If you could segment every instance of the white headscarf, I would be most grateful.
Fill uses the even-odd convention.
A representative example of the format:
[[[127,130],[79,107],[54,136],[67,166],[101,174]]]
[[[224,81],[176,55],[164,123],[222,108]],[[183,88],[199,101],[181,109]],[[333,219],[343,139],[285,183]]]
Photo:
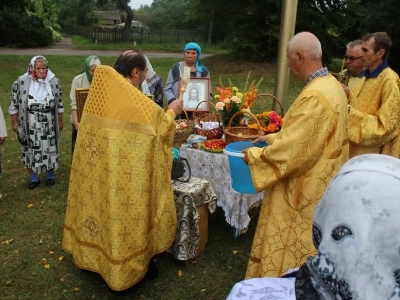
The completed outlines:
[[[361,299],[365,300],[390,299],[400,299],[400,220],[400,160],[389,156],[377,154],[356,156],[343,165],[338,174],[334,177],[314,213],[313,236],[314,243],[318,249],[318,254],[306,262],[310,272],[313,285],[322,299]]]
[[[144,54],[145,60],[146,58],[147,67],[147,71],[145,76],[145,80],[142,83],[142,90],[145,95],[151,95],[151,93],[148,86],[147,80],[153,77],[156,73],[153,69],[153,68],[148,58]]]
[[[30,76],[31,80],[29,91],[29,95],[33,96],[37,100],[43,100],[48,95],[53,98],[52,91],[49,81],[56,76],[54,74],[48,67],[48,62],[44,56],[34,56],[31,60],[27,72],[24,74]],[[38,79],[35,72],[34,67],[35,67],[35,63],[38,58],[42,58],[46,64],[47,70],[46,77],[43,79]]]

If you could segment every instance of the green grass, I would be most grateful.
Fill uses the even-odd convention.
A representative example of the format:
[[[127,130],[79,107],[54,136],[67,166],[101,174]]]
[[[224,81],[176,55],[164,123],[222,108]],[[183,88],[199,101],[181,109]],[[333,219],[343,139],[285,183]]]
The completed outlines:
[[[99,43],[95,44],[90,40],[80,36],[74,36],[64,35],[73,39],[75,49],[82,50],[94,50],[111,51],[109,50],[118,51],[123,51],[127,49],[137,48],[143,51],[170,52],[183,52],[183,48],[184,44],[180,43],[166,43],[144,42],[138,42],[135,47],[132,43]],[[209,45],[205,43],[201,43],[202,51],[203,53],[207,53],[218,54],[227,53],[227,50],[220,45]]]
[[[56,173],[57,185],[50,187],[42,185],[30,192],[27,188],[29,177],[22,163],[20,149],[10,126],[10,119],[7,113],[9,94],[13,81],[25,71],[30,60],[30,56],[9,55],[0,57],[0,104],[5,114],[9,136],[7,140],[0,148],[3,154],[3,175],[0,179],[0,242],[0,299],[168,299],[225,299],[233,285],[244,277],[258,215],[257,207],[249,212],[252,218],[248,232],[233,240],[232,229],[226,222],[223,211],[219,208],[209,219],[209,241],[204,252],[197,258],[197,264],[188,264],[178,261],[165,253],[157,256],[157,264],[160,270],[160,277],[146,283],[138,290],[128,290],[122,293],[112,292],[97,274],[81,271],[72,263],[70,255],[63,252],[61,245],[63,224],[67,197],[71,157],[70,152],[71,134],[69,102],[69,95],[72,78],[81,70],[85,56],[47,56],[52,71],[60,78],[65,103],[64,128],[60,148],[60,166]],[[244,82],[248,72],[252,70],[252,78],[266,77],[261,86],[261,92],[273,93],[275,73],[275,65],[263,63],[260,64],[232,61],[225,55],[206,58],[202,62],[210,69],[214,88],[218,83],[219,76],[226,83],[229,77],[236,83]],[[153,67],[165,81],[169,68],[177,59],[151,59]],[[291,103],[304,85],[298,81],[291,78],[287,102]],[[258,99],[254,107],[255,111],[269,109],[272,103],[270,99]],[[103,64],[113,65],[116,57],[100,57]],[[49,270],[44,268],[43,258],[50,266]],[[183,271],[183,278],[177,276],[178,270]],[[232,254],[234,250],[238,251],[236,255]],[[63,261],[58,259],[64,255]]]

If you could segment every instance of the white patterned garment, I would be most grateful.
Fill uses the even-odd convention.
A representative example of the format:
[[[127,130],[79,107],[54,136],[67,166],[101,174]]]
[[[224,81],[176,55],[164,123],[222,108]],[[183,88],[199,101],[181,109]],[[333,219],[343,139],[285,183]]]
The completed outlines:
[[[296,300],[295,293],[295,278],[253,278],[236,283],[227,298],[227,300],[265,300],[269,299],[292,300]]]
[[[400,159],[380,154],[368,154],[354,157],[345,164],[331,182],[325,194],[316,208],[314,213],[313,236],[314,243],[318,249],[318,254],[313,258],[308,259],[307,263],[312,279],[312,283],[322,299],[362,300],[391,299],[400,299],[400,224],[399,220],[400,212]],[[298,287],[296,283],[296,293]]]
[[[244,232],[248,226],[251,220],[248,211],[253,207],[261,202],[263,198],[263,192],[255,194],[242,194],[237,192],[232,188],[230,174],[229,164],[227,155],[223,153],[215,153],[184,147],[180,147],[180,156],[187,158],[191,167],[192,175],[199,178],[205,179],[210,181],[217,196],[217,205],[223,209],[225,213],[226,222],[236,229],[240,232]]]

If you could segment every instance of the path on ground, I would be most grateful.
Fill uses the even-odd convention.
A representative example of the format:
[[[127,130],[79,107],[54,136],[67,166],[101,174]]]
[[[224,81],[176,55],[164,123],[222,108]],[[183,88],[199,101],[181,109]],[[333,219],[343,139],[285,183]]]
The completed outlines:
[[[0,55],[42,55],[46,56],[51,55],[90,56],[88,55],[107,56],[111,56],[118,57],[122,51],[109,51],[87,50],[75,50],[71,38],[63,38],[62,41],[57,43],[53,46],[45,48],[37,48],[15,49],[7,48],[9,49],[0,49]],[[162,52],[145,52],[146,56],[150,58],[183,58],[183,53]],[[210,56],[208,54],[203,54],[202,57]]]

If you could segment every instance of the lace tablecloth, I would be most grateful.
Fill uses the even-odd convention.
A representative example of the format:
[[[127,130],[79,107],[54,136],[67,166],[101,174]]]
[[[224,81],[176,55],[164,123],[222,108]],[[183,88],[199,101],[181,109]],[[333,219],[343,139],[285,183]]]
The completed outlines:
[[[192,172],[193,176],[209,180],[217,196],[217,205],[221,207],[224,211],[226,220],[232,227],[236,228],[239,233],[243,232],[248,226],[250,222],[250,218],[248,214],[249,209],[262,201],[263,197],[263,193],[253,194],[241,194],[232,189],[228,158],[228,156],[223,153],[214,153],[187,147],[182,147],[178,150],[180,151],[180,156],[188,159]]]
[[[188,260],[197,256],[199,247],[200,237],[199,223],[200,215],[197,208],[207,203],[209,212],[212,213],[216,210],[216,204],[217,198],[211,185],[208,180],[197,178],[192,176],[187,184],[175,180],[172,185],[178,222],[178,226],[174,242],[168,251],[174,255],[178,260]]]

